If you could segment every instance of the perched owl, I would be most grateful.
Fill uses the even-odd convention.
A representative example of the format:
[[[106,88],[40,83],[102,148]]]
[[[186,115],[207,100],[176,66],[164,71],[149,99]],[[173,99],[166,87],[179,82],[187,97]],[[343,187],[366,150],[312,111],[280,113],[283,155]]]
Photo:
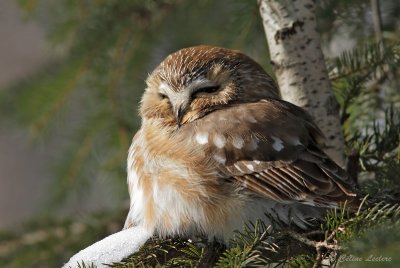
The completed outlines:
[[[353,192],[354,182],[321,150],[322,134],[307,113],[299,107],[281,100],[275,83],[256,62],[238,51],[217,47],[197,46],[180,50],[168,56],[148,77],[146,89],[141,102],[140,113],[142,120],[142,126],[133,139],[128,156],[128,182],[131,201],[125,227],[141,226],[151,233],[156,233],[162,236],[167,235],[200,233],[223,240],[229,239],[235,229],[242,229],[244,222],[262,219],[267,223],[276,222],[305,229],[323,217],[326,208],[335,208],[347,200],[348,206],[355,207],[360,203]]]

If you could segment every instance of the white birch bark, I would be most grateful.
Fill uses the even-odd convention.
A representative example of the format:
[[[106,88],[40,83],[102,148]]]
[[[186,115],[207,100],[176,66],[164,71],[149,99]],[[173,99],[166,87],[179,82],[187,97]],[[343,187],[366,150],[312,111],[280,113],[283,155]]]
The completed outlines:
[[[314,0],[258,0],[261,15],[269,47],[272,62],[283,99],[306,109],[311,115],[326,137],[325,152],[340,165],[344,166],[344,140],[340,122],[338,104],[332,91],[320,44],[320,38],[316,28],[315,4]]]

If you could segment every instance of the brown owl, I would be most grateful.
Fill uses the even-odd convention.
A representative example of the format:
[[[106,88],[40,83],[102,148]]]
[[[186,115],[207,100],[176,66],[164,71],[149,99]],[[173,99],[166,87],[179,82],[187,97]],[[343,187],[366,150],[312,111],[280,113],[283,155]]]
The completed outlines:
[[[275,83],[256,62],[238,51],[217,47],[197,46],[180,50],[168,56],[148,77],[146,89],[141,102],[140,113],[142,120],[142,126],[133,139],[128,156],[128,182],[131,201],[125,227],[141,226],[151,233],[166,235],[201,233],[224,240],[230,238],[235,229],[241,229],[244,222],[262,219],[268,224],[273,221],[286,225],[292,224],[305,229],[323,217],[326,208],[337,208],[341,202],[347,201],[350,207],[356,207],[359,203],[353,191],[353,181],[321,150],[322,134],[307,113],[299,107],[281,100]]]

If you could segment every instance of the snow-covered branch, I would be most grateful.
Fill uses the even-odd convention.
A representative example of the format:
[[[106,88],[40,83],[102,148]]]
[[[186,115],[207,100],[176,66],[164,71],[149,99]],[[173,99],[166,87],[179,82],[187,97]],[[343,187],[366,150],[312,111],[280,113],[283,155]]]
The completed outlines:
[[[63,267],[67,268],[71,267],[74,268],[83,262],[88,265],[93,264],[99,267],[107,267],[106,264],[110,264],[119,261],[135,252],[150,238],[152,234],[148,232],[143,228],[138,226],[136,226],[121,231],[111,235],[97,242],[75,254]]]

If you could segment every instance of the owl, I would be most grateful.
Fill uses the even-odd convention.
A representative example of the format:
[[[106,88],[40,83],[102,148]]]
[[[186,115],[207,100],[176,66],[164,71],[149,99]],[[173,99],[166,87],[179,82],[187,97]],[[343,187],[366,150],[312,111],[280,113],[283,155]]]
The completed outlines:
[[[281,226],[293,226],[306,230],[324,216],[327,208],[336,208],[345,201],[350,208],[358,207],[359,202],[354,191],[354,181],[321,150],[323,139],[321,132],[306,112],[302,109],[281,99],[276,83],[256,62],[238,51],[210,46],[196,46],[179,50],[165,58],[148,77],[140,108],[142,126],[133,139],[129,150],[127,165],[130,208],[124,227],[140,226],[159,236],[201,234],[227,241],[236,229],[242,229],[244,223],[261,219],[267,224],[274,222]]]

